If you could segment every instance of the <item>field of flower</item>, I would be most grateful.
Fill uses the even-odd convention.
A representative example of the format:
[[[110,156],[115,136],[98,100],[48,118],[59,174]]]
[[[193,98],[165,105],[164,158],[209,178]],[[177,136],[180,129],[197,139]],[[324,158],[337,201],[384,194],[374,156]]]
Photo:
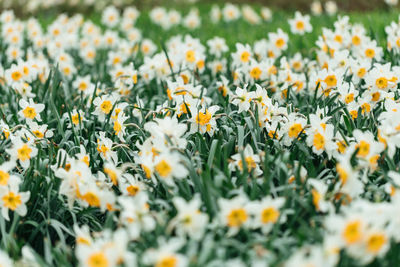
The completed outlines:
[[[313,1],[310,14],[271,9],[258,5],[197,3],[192,6],[161,6],[139,11],[135,6],[108,6],[84,15],[35,11],[33,15],[19,14],[11,9],[0,12],[0,266],[79,266],[98,267],[121,266],[189,267],[194,266],[261,267],[400,266],[400,19],[396,8],[365,13],[341,13],[332,1],[322,4]]]

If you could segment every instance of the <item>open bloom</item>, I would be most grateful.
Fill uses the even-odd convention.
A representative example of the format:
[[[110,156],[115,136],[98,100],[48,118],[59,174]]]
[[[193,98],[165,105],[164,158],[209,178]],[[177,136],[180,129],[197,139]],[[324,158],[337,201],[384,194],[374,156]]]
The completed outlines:
[[[261,200],[252,202],[249,206],[250,211],[254,216],[251,224],[253,228],[261,228],[262,232],[266,234],[271,231],[272,228],[275,223],[283,223],[286,219],[286,217],[283,213],[282,215],[280,210],[285,203],[285,199],[280,197],[274,199],[268,196]]]
[[[92,114],[97,115],[100,121],[105,121],[107,117],[107,116],[111,116],[111,112],[115,103],[117,100],[117,96],[113,94],[111,95],[104,95],[100,97],[96,97],[93,102],[94,106],[96,107],[94,112]]]
[[[212,136],[217,126],[216,123],[215,112],[219,110],[219,106],[214,105],[208,108],[204,107],[202,108],[198,108],[194,107],[191,109],[192,117],[190,120],[191,122],[191,127],[190,132],[193,133],[198,131],[201,133],[209,133],[210,136]]]
[[[253,98],[255,97],[254,92],[249,92],[247,89],[247,85],[245,85],[244,88],[237,87],[235,93],[235,95],[232,95],[232,97],[233,101],[231,103],[238,106],[238,112],[248,111],[250,107],[250,103]]]
[[[181,197],[175,197],[173,200],[174,205],[179,213],[172,220],[174,227],[179,235],[189,235],[190,237],[198,240],[203,236],[208,220],[208,216],[200,211],[201,201],[199,195],[196,195],[191,201],[187,202]]]
[[[307,32],[308,33],[312,31],[312,27],[310,23],[310,16],[308,15],[303,16],[300,12],[297,11],[294,18],[290,20],[289,21],[292,33],[302,35]]]
[[[19,115],[29,121],[29,120],[33,120],[35,119],[39,121],[41,121],[41,118],[39,113],[43,111],[45,106],[43,105],[45,104],[35,104],[32,98],[30,98],[29,101],[24,100],[26,99],[22,99],[19,101],[19,105],[21,109],[22,110],[18,112]]]
[[[77,77],[77,78],[73,83],[73,87],[78,89],[78,91],[82,93],[85,96],[90,96],[93,94],[95,87],[95,86],[90,80],[90,75],[87,75],[83,77]]]
[[[167,151],[162,153],[156,157],[155,162],[154,169],[159,176],[168,184],[173,184],[172,178],[174,177],[179,179],[187,176],[188,172],[186,168],[182,163],[180,154],[176,152],[169,152]]]
[[[219,199],[218,202],[220,209],[220,218],[222,225],[225,225],[229,227],[229,231],[228,234],[231,235],[237,234],[241,227],[245,227],[250,225],[250,216],[247,197],[242,194],[230,199]]]
[[[30,128],[30,131],[34,134],[37,139],[47,138],[51,138],[53,135],[53,131],[46,128],[49,126],[46,124],[39,125],[35,122],[34,121],[29,123],[28,124]]]
[[[3,217],[7,220],[9,220],[9,210],[17,212],[21,216],[25,216],[27,212],[27,208],[25,203],[27,202],[30,196],[30,192],[19,192],[19,181],[15,179],[11,179],[8,186],[0,186],[0,199],[1,213]]]
[[[362,131],[357,129],[353,131],[353,135],[355,138],[357,143],[354,146],[354,148],[357,152],[357,157],[364,161],[369,165],[374,168],[377,164],[377,160],[380,158],[380,154],[384,149],[384,144],[377,141],[375,141],[374,135],[370,132],[369,131],[363,132]]]
[[[24,169],[26,169],[29,167],[31,159],[36,156],[38,151],[36,147],[33,146],[31,142],[24,143],[21,139],[22,138],[17,138],[13,140],[13,144],[11,148],[6,150],[8,154],[10,154],[11,158],[17,160],[19,160],[19,162]]]

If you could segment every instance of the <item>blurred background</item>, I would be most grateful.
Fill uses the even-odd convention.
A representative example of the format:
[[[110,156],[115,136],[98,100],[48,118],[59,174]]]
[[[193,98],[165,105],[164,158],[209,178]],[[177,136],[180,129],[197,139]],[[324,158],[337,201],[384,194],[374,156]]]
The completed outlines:
[[[248,1],[239,0],[235,1],[233,0],[229,2],[236,3],[243,3],[245,2],[250,3],[254,3],[282,9],[286,9],[291,11],[295,9],[298,10],[307,11],[310,9],[310,5],[315,1],[309,0],[246,0]],[[335,2],[340,10],[349,11],[356,11],[369,10],[382,9],[387,8],[388,5],[382,0],[336,0]],[[322,0],[318,2],[324,4],[329,0]],[[222,3],[227,1],[216,1]]]
[[[196,6],[215,4],[222,5],[229,2],[235,4],[248,4],[256,6],[266,6],[273,9],[278,9],[290,11],[299,10],[305,12],[310,11],[310,7],[314,0],[230,0],[228,1],[218,0],[134,0],[0,0],[0,9],[13,9],[16,14],[24,14],[40,12],[46,9],[56,9],[63,12],[90,12],[94,10],[102,10],[105,6],[112,5],[119,7],[133,5],[142,10],[148,10],[155,6],[174,7],[192,7],[196,2]],[[347,12],[352,11],[359,11],[386,10],[397,5],[397,0],[337,0],[333,1],[325,0],[319,0],[323,6],[326,2],[335,2],[339,10]]]

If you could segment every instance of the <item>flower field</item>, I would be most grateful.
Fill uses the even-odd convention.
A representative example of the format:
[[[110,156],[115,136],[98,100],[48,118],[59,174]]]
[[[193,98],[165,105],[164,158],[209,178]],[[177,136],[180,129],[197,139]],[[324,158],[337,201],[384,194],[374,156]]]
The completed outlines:
[[[313,267],[328,266],[399,266],[400,259],[400,19],[395,9],[366,14],[353,13],[342,14],[333,1],[323,3],[313,2],[309,13],[274,10],[261,6],[230,4],[213,5],[197,3],[189,8],[157,7],[142,11],[133,6],[107,5],[91,14],[61,13],[47,19],[39,14],[19,17],[11,8],[0,12],[0,266],[85,266],[94,267],[127,266],[183,267],[190,266],[231,267],[254,266]],[[38,12],[32,5],[41,1],[32,1],[27,10]],[[395,5],[397,1],[389,0],[386,4]]]

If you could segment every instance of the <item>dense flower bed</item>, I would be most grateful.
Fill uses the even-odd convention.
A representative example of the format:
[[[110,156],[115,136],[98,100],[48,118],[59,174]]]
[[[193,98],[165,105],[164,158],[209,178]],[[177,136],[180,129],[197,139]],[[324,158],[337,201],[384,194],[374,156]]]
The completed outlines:
[[[228,48],[224,39],[216,36],[204,43],[189,35],[177,35],[161,43],[140,37],[142,29],[135,28],[138,9],[128,7],[121,13],[112,6],[103,11],[102,28],[80,15],[61,15],[43,30],[36,19],[18,20],[10,10],[1,13],[0,122],[0,265],[7,266],[18,264],[25,266],[213,266],[348,266],[374,264],[393,266],[399,263],[400,222],[397,213],[400,209],[399,172],[400,124],[399,81],[400,22],[393,22],[385,28],[387,46],[381,47],[362,24],[350,24],[348,16],[339,17],[330,29],[324,28],[310,56],[286,51],[292,35],[308,35],[313,29],[309,16],[296,12],[289,22],[291,32],[277,31],[265,33],[266,37],[252,44],[238,42],[233,50]],[[221,14],[227,21],[241,12],[228,4]],[[166,22],[154,10],[149,15],[163,26]],[[202,19],[195,11],[192,16],[194,22]],[[166,10],[157,9],[164,16]]]

